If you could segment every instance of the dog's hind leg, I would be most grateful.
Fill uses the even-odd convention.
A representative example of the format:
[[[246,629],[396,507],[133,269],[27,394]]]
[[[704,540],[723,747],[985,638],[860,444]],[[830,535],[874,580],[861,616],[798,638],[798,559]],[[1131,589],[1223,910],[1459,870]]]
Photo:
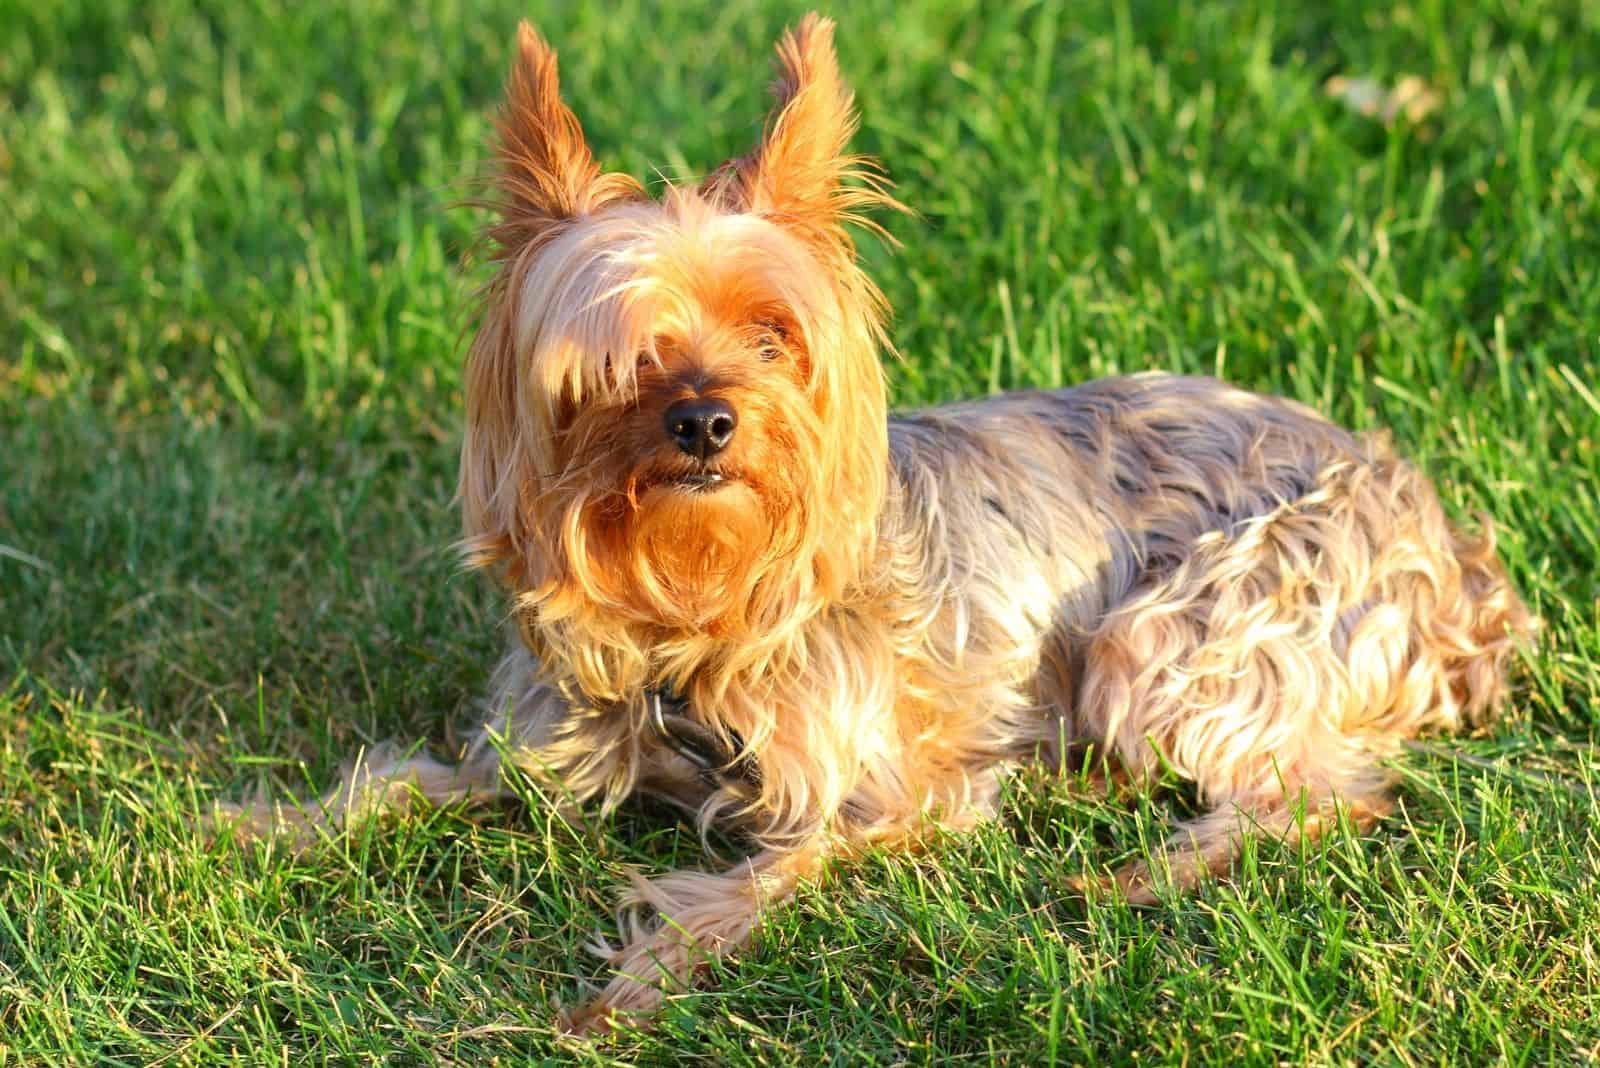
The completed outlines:
[[[1368,829],[1391,812],[1394,803],[1382,781],[1374,781],[1365,791],[1348,785],[1336,794],[1289,801],[1280,796],[1251,807],[1236,803],[1180,824],[1149,860],[1135,860],[1121,866],[1107,876],[1084,876],[1072,881],[1074,891],[1113,892],[1135,906],[1155,904],[1163,888],[1178,892],[1192,892],[1206,879],[1230,873],[1248,835],[1261,835],[1289,845],[1313,841],[1337,827],[1341,814],[1358,832]]]
[[[1134,900],[1149,901],[1166,873],[1180,889],[1230,867],[1245,832],[1292,839],[1324,832],[1341,802],[1356,824],[1371,823],[1389,809],[1383,762],[1422,729],[1450,729],[1487,719],[1504,691],[1506,663],[1516,643],[1535,627],[1493,557],[1491,538],[1465,539],[1450,528],[1431,488],[1413,468],[1393,459],[1330,465],[1311,491],[1262,515],[1196,537],[1189,555],[1168,573],[1154,578],[1106,616],[1087,645],[1077,713],[1126,766],[1151,778],[1163,763],[1194,784],[1210,813],[1179,829],[1153,865],[1130,864],[1108,880]]]

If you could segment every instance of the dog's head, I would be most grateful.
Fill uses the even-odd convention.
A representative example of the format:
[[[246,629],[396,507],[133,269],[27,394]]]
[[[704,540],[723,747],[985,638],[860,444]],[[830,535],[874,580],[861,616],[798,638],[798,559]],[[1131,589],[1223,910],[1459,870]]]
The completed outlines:
[[[845,150],[855,124],[851,94],[839,76],[829,21],[812,15],[778,42],[777,104],[756,147],[693,187],[671,186],[655,201],[632,178],[599,170],[576,117],[560,100],[555,53],[524,23],[497,133],[496,222],[488,236],[499,270],[489,289],[466,372],[467,415],[461,474],[468,551],[475,563],[498,565],[544,619],[597,611],[642,624],[731,635],[770,626],[838,593],[857,574],[870,550],[886,480],[885,386],[879,361],[882,297],[859,268],[848,228],[869,208],[893,204],[873,167]]]

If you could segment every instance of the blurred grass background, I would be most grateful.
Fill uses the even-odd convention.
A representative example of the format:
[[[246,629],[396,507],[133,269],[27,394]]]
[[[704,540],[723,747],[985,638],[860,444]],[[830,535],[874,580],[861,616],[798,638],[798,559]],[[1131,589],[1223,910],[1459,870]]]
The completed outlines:
[[[1088,805],[1049,781],[1020,782],[1006,823],[918,858],[881,857],[836,873],[775,919],[757,949],[672,1005],[661,1027],[604,1051],[561,1049],[550,1028],[552,999],[574,1000],[598,966],[581,952],[626,864],[696,863],[695,836],[658,811],[565,829],[535,806],[420,816],[307,858],[196,842],[187,820],[214,796],[323,782],[358,745],[385,737],[440,737],[466,713],[499,648],[500,602],[450,555],[461,346],[474,274],[455,267],[482,217],[450,205],[471,193],[518,17],[531,17],[560,49],[565,90],[604,163],[644,177],[698,174],[750,145],[765,112],[771,40],[804,9],[784,4],[234,3],[0,0],[0,1063],[519,1062],[556,1057],[648,1063],[1574,1062],[1600,1053],[1596,809],[1600,384],[1600,124],[1592,57],[1600,53],[1600,8],[1577,2],[1258,3],[863,2],[832,10],[864,120],[856,147],[882,158],[919,218],[888,221],[904,248],[865,252],[896,310],[893,397],[903,406],[1154,367],[1205,373],[1297,397],[1352,426],[1385,426],[1438,480],[1453,512],[1496,517],[1504,556],[1549,631],[1499,729],[1405,762],[1405,809],[1372,837],[1252,851],[1238,880],[1148,913],[1064,903],[1063,878],[1158,841],[1171,805]],[[1353,113],[1321,88],[1331,74],[1394,80],[1422,75],[1443,99],[1433,116],[1388,126]]]

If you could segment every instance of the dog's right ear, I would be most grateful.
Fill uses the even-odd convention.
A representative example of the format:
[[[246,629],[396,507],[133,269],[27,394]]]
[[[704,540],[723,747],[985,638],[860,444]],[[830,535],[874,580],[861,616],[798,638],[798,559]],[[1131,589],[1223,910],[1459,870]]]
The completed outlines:
[[[496,122],[497,187],[502,218],[493,235],[502,253],[520,251],[526,241],[557,221],[591,212],[608,202],[642,195],[638,183],[628,175],[601,172],[587,144],[578,118],[561,100],[555,52],[525,20],[517,28],[517,53],[507,82],[506,97]]]
[[[482,318],[468,354],[464,380],[466,411],[459,489],[464,512],[467,560],[477,566],[507,563],[515,582],[534,544],[531,517],[540,472],[551,467],[537,406],[529,405],[524,388],[528,371],[515,334],[522,290],[537,251],[570,221],[594,212],[611,203],[642,198],[643,189],[630,175],[602,172],[588,146],[576,115],[561,101],[555,52],[527,22],[519,24],[516,56],[507,82],[505,99],[496,121],[494,195],[487,205],[498,215],[487,231],[488,255],[501,267],[481,293]]]

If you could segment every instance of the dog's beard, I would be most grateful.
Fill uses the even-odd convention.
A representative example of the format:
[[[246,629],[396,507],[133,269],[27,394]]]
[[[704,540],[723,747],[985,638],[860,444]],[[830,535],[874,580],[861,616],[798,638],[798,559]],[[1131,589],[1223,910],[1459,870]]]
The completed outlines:
[[[656,605],[690,626],[728,628],[741,624],[761,562],[771,554],[774,525],[768,503],[756,488],[741,480],[728,478],[702,486],[666,485],[647,490],[636,518],[632,548],[634,569],[656,593]]]
[[[745,640],[783,625],[809,586],[819,553],[827,550],[818,523],[831,513],[821,503],[826,475],[823,426],[786,368],[762,364],[763,378],[750,369],[717,390],[739,414],[738,430],[729,447],[706,459],[686,455],[663,434],[663,412],[677,396],[675,383],[662,377],[640,391],[636,402],[592,405],[577,412],[560,436],[562,470],[537,509],[552,548],[555,586],[582,595],[573,607],[597,622],[607,613],[630,628],[643,626],[652,642],[698,636]]]
[[[602,495],[587,494],[568,503],[568,534],[563,540],[566,575],[588,591],[587,600],[611,605],[640,624],[729,636],[747,629],[758,588],[780,563],[791,560],[797,532],[793,524],[803,512],[786,490],[729,473],[718,481],[677,478],[663,480],[641,474],[627,479],[624,490]]]

